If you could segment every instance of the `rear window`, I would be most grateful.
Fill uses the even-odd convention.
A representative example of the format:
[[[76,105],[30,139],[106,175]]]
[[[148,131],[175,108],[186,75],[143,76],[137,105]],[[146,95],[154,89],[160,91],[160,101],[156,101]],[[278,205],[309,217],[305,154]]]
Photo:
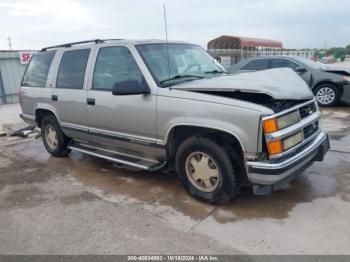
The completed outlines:
[[[268,68],[268,60],[266,59],[258,59],[260,60],[255,60],[250,62],[243,67],[242,69],[245,70],[253,70],[257,71],[260,70],[264,70]]]
[[[49,69],[55,53],[55,51],[49,51],[45,52],[41,52],[35,53],[31,59],[30,63],[29,63],[22,81],[22,86],[41,87],[45,87],[48,75]]]
[[[84,84],[84,79],[85,71],[90,51],[90,49],[83,49],[79,50],[67,51],[63,54],[61,61],[58,74],[57,81],[57,88],[80,89],[82,89]]]

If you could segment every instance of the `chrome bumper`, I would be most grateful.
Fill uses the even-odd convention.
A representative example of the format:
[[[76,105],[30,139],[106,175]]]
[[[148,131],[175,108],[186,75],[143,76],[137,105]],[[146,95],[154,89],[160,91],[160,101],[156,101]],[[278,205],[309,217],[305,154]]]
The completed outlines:
[[[248,180],[254,185],[268,185],[272,186],[280,182],[288,182],[294,178],[293,174],[294,175],[297,170],[304,168],[308,166],[314,161],[322,161],[324,156],[330,147],[328,135],[323,132],[320,132],[315,139],[308,144],[303,150],[291,156],[280,161],[265,161],[261,162],[253,161],[247,161],[247,171]]]

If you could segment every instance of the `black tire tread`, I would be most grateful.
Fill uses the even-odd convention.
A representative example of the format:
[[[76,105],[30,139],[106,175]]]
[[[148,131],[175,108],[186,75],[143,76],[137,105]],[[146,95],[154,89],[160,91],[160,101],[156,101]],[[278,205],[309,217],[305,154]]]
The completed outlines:
[[[177,151],[177,156],[189,147],[193,146],[202,145],[208,145],[221,151],[219,158],[226,164],[227,172],[231,178],[226,180],[226,182],[230,182],[222,185],[223,190],[222,190],[216,194],[213,194],[212,198],[205,199],[194,194],[190,191],[191,194],[200,199],[211,204],[215,204],[219,205],[227,203],[235,197],[239,191],[239,188],[242,180],[241,177],[242,166],[240,161],[238,155],[232,146],[226,143],[218,137],[214,136],[192,136],[184,141],[180,146]],[[191,182],[183,182],[188,179],[181,176],[186,176],[186,174],[182,174],[181,175],[179,171],[178,174],[186,189],[190,186],[185,184]],[[179,161],[176,161],[176,171],[182,170],[181,169]]]

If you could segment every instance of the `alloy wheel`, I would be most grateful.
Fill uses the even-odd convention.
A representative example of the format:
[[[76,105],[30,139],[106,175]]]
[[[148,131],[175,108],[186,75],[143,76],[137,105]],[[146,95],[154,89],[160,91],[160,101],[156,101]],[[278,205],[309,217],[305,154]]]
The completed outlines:
[[[45,140],[47,144],[50,148],[50,149],[55,150],[57,148],[58,144],[58,139],[56,130],[50,125],[47,125],[45,128]]]
[[[328,105],[334,102],[335,98],[336,98],[336,94],[334,90],[330,87],[323,87],[319,89],[316,94],[316,97],[319,103],[324,105]]]
[[[193,185],[198,189],[204,192],[213,192],[218,186],[220,181],[221,175],[218,166],[215,161],[215,160],[206,154],[202,152],[193,152],[187,157],[186,162],[186,173],[188,178]]]

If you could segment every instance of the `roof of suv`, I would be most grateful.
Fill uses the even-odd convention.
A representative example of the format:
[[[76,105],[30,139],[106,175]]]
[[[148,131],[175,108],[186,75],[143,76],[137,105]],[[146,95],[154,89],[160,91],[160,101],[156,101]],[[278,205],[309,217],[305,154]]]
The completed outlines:
[[[189,44],[189,43],[181,41],[170,41],[154,39],[142,40],[119,39],[94,39],[92,40],[88,40],[76,42],[62,44],[43,48],[41,51],[47,51],[48,49],[67,48],[74,46],[81,45],[87,46],[106,43],[109,42],[114,42],[120,44],[127,44],[132,45],[149,44],[168,43]]]

